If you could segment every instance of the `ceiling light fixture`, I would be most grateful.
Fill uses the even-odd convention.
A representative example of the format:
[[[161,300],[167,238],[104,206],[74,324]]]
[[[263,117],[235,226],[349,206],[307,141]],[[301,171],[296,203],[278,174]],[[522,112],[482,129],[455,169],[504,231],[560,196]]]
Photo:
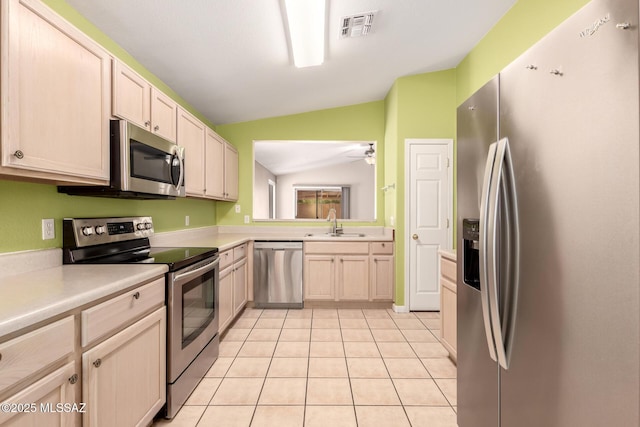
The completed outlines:
[[[325,45],[325,30],[326,0],[284,0],[285,9],[288,25],[291,48],[295,66],[299,68],[321,65],[324,61]]]

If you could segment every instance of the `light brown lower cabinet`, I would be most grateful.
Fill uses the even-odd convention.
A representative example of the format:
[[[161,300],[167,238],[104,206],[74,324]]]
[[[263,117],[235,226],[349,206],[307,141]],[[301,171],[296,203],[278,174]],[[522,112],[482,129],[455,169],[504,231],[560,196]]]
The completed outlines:
[[[394,267],[393,242],[306,242],[304,258],[304,300],[331,301],[393,301],[394,277]]]
[[[441,297],[441,322],[440,337],[442,345],[448,350],[451,358],[455,361],[457,360],[457,296],[456,273],[456,260],[455,255],[445,253],[441,253],[440,258],[441,275],[440,279]]]
[[[81,403],[76,403],[75,384],[78,380],[74,362],[70,362],[41,379],[25,389],[7,398],[1,405],[14,405],[8,407],[9,411],[3,409],[0,413],[0,425],[15,427],[54,427],[65,426],[70,427],[76,425],[77,411],[84,409]],[[78,408],[74,413],[73,408]]]
[[[219,294],[219,333],[224,332],[234,319],[242,310],[245,306],[248,300],[248,268],[249,264],[248,259],[248,244],[246,243],[220,253]]]
[[[86,411],[83,416],[83,426],[147,426],[166,401],[166,366],[165,361],[166,309],[162,307],[84,353],[82,357],[83,373],[83,400],[86,404]]]

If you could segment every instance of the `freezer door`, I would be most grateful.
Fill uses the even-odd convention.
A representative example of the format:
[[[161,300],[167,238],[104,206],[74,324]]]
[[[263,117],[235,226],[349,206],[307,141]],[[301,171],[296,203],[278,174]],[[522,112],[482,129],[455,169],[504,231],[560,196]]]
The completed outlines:
[[[496,363],[490,358],[483,318],[480,292],[464,282],[464,261],[462,233],[462,222],[464,218],[479,218],[483,180],[489,145],[498,139],[498,76],[480,89],[457,109],[457,201],[457,225],[458,229],[457,256],[457,307],[458,319],[457,328],[458,340],[457,344],[458,356],[457,364],[458,374],[458,427],[496,427],[498,423],[498,368]]]
[[[639,347],[639,284],[639,204],[638,11],[638,0],[601,1],[594,0],[507,68],[500,76],[500,134],[509,138],[519,202],[520,238],[520,292],[513,349],[509,369],[501,372],[501,427],[639,426]]]

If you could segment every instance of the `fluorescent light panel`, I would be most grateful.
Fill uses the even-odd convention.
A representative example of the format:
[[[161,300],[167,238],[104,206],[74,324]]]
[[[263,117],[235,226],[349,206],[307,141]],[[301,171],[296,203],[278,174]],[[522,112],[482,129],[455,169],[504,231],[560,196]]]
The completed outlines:
[[[294,65],[299,68],[314,66],[322,64],[324,60],[325,24],[326,0],[284,0],[294,61]]]

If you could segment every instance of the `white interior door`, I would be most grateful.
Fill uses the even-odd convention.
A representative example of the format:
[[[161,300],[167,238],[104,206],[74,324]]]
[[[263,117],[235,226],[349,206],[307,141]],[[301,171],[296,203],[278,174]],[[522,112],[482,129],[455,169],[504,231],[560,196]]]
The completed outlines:
[[[406,141],[407,158],[405,164],[407,170],[409,190],[405,208],[407,213],[407,234],[406,241],[409,249],[404,252],[409,254],[407,276],[409,285],[408,296],[410,310],[440,310],[439,263],[438,250],[442,248],[450,249],[452,244],[452,160],[453,140],[426,140],[414,139]]]

